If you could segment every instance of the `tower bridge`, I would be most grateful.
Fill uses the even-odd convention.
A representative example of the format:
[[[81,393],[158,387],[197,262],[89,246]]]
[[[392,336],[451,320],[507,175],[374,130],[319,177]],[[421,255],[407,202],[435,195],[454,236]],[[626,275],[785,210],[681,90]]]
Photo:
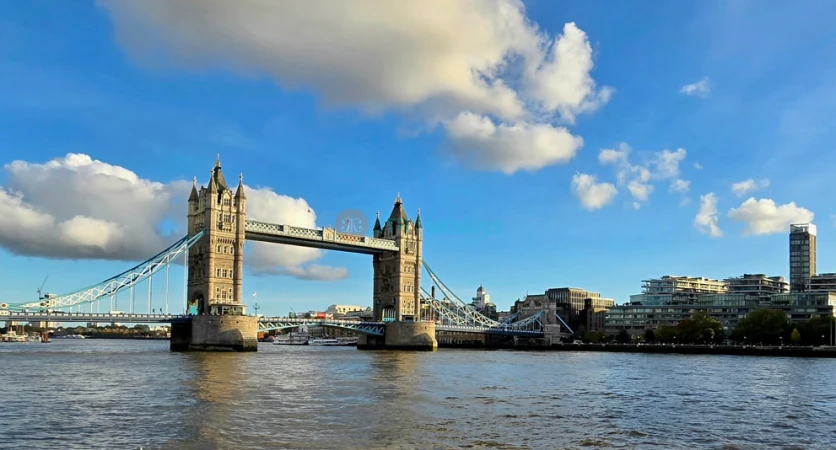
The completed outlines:
[[[247,200],[241,174],[234,190],[226,183],[219,157],[211,171],[207,185],[198,187],[196,177],[188,199],[187,220],[187,235],[147,261],[91,287],[68,294],[36,302],[0,305],[5,320],[149,323],[172,323],[171,350],[176,351],[256,351],[258,332],[312,324],[351,329],[360,335],[358,347],[362,349],[384,348],[433,350],[437,348],[436,331],[496,334],[524,337],[542,337],[549,321],[540,314],[514,322],[498,322],[483,316],[456,296],[429,267],[423,257],[423,227],[419,211],[414,222],[409,219],[399,194],[388,218],[382,223],[378,212],[371,237],[340,232],[329,226],[322,229],[311,229],[282,224],[274,224],[247,219]],[[330,319],[267,318],[248,315],[243,300],[244,245],[247,240],[372,255],[373,274],[373,322],[342,321]],[[151,309],[151,284],[153,276],[164,268],[166,276],[166,305],[165,314],[133,314],[134,287],[145,280],[149,285],[149,313]],[[181,257],[186,268],[184,284],[184,301],[187,315],[168,315],[169,266]],[[131,314],[68,313],[62,310],[111,298],[126,290],[131,293]],[[441,290],[445,298],[441,301],[421,287],[422,268],[428,273],[433,284]]]

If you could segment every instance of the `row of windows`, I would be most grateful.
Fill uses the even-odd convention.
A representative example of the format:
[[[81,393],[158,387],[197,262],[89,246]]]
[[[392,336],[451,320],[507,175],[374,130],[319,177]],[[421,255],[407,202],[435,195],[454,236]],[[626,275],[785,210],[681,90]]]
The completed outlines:
[[[228,254],[235,254],[235,250],[234,246],[227,246],[217,245],[216,250],[217,253]]]
[[[217,268],[216,271],[216,277],[223,278],[232,278],[233,276],[233,270],[231,269],[225,269]]]
[[[219,298],[224,300],[228,299],[232,299],[234,298],[233,293],[233,289],[231,288],[225,288],[223,289],[219,287],[216,287],[216,298]]]

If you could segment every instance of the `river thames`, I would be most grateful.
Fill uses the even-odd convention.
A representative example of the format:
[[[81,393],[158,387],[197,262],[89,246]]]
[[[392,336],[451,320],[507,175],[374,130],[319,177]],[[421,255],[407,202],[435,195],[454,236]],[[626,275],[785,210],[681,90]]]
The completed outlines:
[[[836,449],[836,360],[828,359],[602,353],[445,350],[433,353],[365,352],[348,347],[297,347],[260,344],[258,354],[169,353],[167,341],[87,340],[57,340],[49,344],[0,344],[0,448],[147,449],[441,449],[453,448],[542,449],[583,448],[740,449],[780,448]]]

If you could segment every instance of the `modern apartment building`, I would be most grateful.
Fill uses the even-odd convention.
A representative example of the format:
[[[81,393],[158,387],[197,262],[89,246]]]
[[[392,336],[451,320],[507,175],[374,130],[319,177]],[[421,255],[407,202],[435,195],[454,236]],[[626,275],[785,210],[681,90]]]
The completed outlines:
[[[726,293],[729,289],[724,281],[699,277],[675,276],[668,275],[660,278],[642,280],[642,293],[630,297],[630,304],[656,305],[667,304],[693,304],[700,295]]]
[[[594,309],[607,309],[616,305],[614,299],[606,298],[602,297],[600,293],[588,291],[578,288],[565,287],[548,289],[544,294],[548,303],[554,303],[558,310],[564,311],[562,316],[572,328],[579,328],[581,325],[586,326],[584,312],[587,305]]]
[[[791,292],[805,292],[810,290],[810,285],[811,277],[815,275],[817,270],[816,263],[816,227],[812,224],[809,223],[805,224],[796,224],[790,225],[789,248],[790,278],[790,288]]]
[[[810,292],[836,292],[836,273],[826,273],[814,275],[810,279]]]
[[[789,283],[781,276],[776,276],[768,277],[763,274],[745,274],[739,277],[728,278],[724,280],[730,294],[742,294],[761,298],[765,298],[775,294],[789,293]]]
[[[723,281],[699,277],[675,276],[668,275],[657,279],[642,280],[643,293],[650,294],[659,294],[679,292],[704,293],[723,293],[727,291],[726,285]]]
[[[721,322],[726,333],[731,333],[738,322],[744,318],[750,311],[761,308],[779,309],[784,311],[791,323],[807,320],[816,316],[834,315],[836,308],[836,292],[809,292],[807,293],[795,293],[773,294],[767,302],[755,296],[743,294],[702,294],[694,304],[639,305],[631,304],[611,308],[607,313],[605,321],[605,330],[608,335],[617,335],[621,330],[625,330],[632,336],[641,336],[648,330],[655,330],[663,326],[675,326],[687,319],[696,311],[704,311],[712,317]]]
[[[614,306],[615,302],[613,299],[602,297],[600,293],[588,291],[578,288],[564,287],[562,288],[553,288],[546,291],[545,296],[548,301],[569,306],[573,313],[578,314],[585,308],[585,303],[588,298],[591,302],[593,308],[608,308]]]
[[[592,299],[585,299],[585,307],[582,313],[582,322],[588,331],[604,331],[605,329],[606,316],[610,308],[592,306],[594,305]]]

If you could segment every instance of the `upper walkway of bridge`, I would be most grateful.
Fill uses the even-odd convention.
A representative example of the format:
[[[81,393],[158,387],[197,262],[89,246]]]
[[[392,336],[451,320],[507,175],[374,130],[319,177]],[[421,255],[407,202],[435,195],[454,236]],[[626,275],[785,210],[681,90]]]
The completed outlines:
[[[336,232],[336,230],[329,226],[322,229],[311,229],[279,224],[268,223],[251,220],[247,220],[245,226],[245,236],[247,240],[300,246],[365,254],[378,254],[386,251],[393,252],[400,251],[394,240]]]

